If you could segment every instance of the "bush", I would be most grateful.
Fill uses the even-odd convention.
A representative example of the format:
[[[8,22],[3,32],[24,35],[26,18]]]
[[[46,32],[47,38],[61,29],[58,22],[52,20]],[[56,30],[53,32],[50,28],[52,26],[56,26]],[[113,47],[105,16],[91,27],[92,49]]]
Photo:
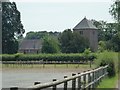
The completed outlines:
[[[37,60],[38,62],[38,60],[49,61],[72,61],[70,62],[74,61],[78,62],[80,61],[84,61],[88,60],[86,61],[92,60],[96,59],[95,58],[94,54],[92,54],[88,56],[84,56],[84,54],[23,54],[17,53],[19,54],[7,55],[9,54],[5,55],[7,54],[2,55],[2,60],[5,61],[33,61]]]
[[[97,58],[95,61],[95,62],[98,67],[101,66],[109,65],[107,70],[108,72],[108,76],[110,77],[115,76],[117,70],[116,61],[117,61],[115,57],[115,53],[111,52],[108,52],[106,51],[102,53],[98,53]]]

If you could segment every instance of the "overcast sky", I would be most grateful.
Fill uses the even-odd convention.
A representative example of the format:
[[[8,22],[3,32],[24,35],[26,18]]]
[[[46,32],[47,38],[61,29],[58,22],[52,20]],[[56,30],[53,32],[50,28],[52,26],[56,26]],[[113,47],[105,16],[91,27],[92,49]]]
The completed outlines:
[[[24,3],[23,0],[13,0],[11,1],[15,1],[17,5],[17,7],[21,14],[21,20],[24,26],[24,28],[26,32],[33,31],[57,31],[61,32],[66,29],[70,28],[71,29],[77,24],[86,16],[87,19],[103,20],[109,22],[113,22],[113,20],[110,14],[109,13],[109,9],[111,5],[114,2],[111,0],[83,0],[63,0],[42,0],[29,0],[29,3],[28,0],[24,0]]]

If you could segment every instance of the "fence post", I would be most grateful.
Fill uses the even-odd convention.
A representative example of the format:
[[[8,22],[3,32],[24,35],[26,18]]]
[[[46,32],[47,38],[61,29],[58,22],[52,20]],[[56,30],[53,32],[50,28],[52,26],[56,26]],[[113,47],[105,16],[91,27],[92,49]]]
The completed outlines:
[[[86,90],[85,85],[86,87],[86,74],[84,74],[83,77],[83,87],[84,89],[82,90]],[[84,73],[86,72],[85,70]]]
[[[64,90],[67,90],[67,82],[68,81],[64,82]],[[67,76],[64,76],[64,78],[67,78]]]
[[[106,75],[104,76],[107,76],[107,67],[105,67],[105,73]]]
[[[40,84],[42,82],[34,82],[34,85]]]
[[[34,85],[40,84],[42,82],[34,82]],[[39,88],[35,90],[41,90]]]
[[[91,81],[91,77],[89,72],[88,75],[88,85]],[[92,85],[88,86],[88,90],[90,90],[91,86]],[[89,69],[88,71],[90,71]]]
[[[10,90],[18,90],[18,87],[11,87]]]
[[[100,77],[102,76],[102,69],[100,69],[99,74]],[[100,79],[99,82],[103,81],[102,80],[101,77]]]
[[[97,85],[97,70],[95,70],[95,89]],[[97,69],[97,68],[96,67],[96,69]]]
[[[78,90],[82,89],[81,88],[81,76],[79,76],[78,79]],[[79,72],[78,74],[80,74]]]
[[[96,81],[95,80],[95,73],[93,68],[92,77],[92,82]],[[93,82],[92,86],[92,90],[96,89],[95,88],[95,84]]]
[[[96,79],[100,78],[99,77],[99,70],[97,70],[96,73]],[[96,83],[96,88],[98,86],[99,82],[99,80],[97,80]]]
[[[73,79],[72,82],[72,90],[75,90],[76,88],[76,79]],[[72,76],[73,76],[77,75],[73,73]]]
[[[58,86],[54,85],[53,86],[53,90],[56,90],[56,87]],[[57,81],[57,79],[53,79],[53,83],[55,81]]]
[[[100,76],[100,68],[98,71],[98,79]],[[98,81],[98,86],[100,82],[100,78]]]

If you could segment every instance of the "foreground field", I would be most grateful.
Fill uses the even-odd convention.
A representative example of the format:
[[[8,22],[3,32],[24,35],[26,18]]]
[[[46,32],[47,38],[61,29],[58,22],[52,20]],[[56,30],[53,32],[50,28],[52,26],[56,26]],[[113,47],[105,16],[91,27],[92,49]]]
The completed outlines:
[[[74,73],[79,73],[85,71],[87,71],[89,68],[90,70],[89,65],[79,65],[79,68],[78,66],[77,68],[78,64],[72,64],[67,66],[69,67],[66,67],[66,64],[56,65],[56,67],[54,67],[54,64],[47,64],[49,65],[45,65],[44,69],[42,65],[32,65],[32,68],[31,65],[7,65],[9,66],[3,65],[2,68],[3,66],[2,71],[2,76],[3,82],[2,80],[3,86],[4,88],[8,88],[13,86],[24,87],[33,85],[35,81],[40,81],[41,83],[50,82],[55,78],[59,80],[63,79],[64,75],[71,76],[73,72]]]

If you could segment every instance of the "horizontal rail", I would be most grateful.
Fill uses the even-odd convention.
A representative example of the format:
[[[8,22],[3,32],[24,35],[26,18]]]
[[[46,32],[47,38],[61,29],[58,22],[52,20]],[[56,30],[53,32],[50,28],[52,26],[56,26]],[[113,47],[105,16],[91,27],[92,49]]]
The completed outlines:
[[[60,80],[48,83],[40,84],[39,84],[32,86],[26,88],[32,88],[34,90],[39,89],[37,88],[41,89],[54,86],[54,85],[58,85],[64,83],[65,82],[69,82],[67,81],[73,80],[77,78],[87,74],[90,73],[97,71],[101,69],[107,68],[108,66],[108,65],[103,67],[99,67],[99,68],[93,70],[81,73],[77,75],[66,78],[64,80]],[[107,73],[103,75],[94,81],[90,83],[90,85],[96,82],[101,78],[105,76]],[[87,88],[89,85],[88,83],[88,85]]]
[[[72,76],[70,77],[64,76],[64,79],[63,80],[59,80],[53,79],[53,82],[45,83],[41,84],[41,82],[34,82],[36,83],[32,86],[27,87],[24,89],[29,90],[38,90],[47,88],[52,87],[53,89],[51,90],[56,90],[57,86],[57,85],[64,84],[64,90],[67,90],[67,85],[68,81],[72,81],[72,85],[70,86],[72,86],[72,90],[75,90],[76,86],[76,83],[78,83],[78,90],[84,89],[88,88],[88,89],[92,87],[93,88],[94,88],[98,85],[102,78],[106,76],[108,73],[107,71],[108,65],[104,66],[103,66],[89,71],[76,74],[72,74]],[[13,86],[13,89],[11,88],[10,90],[14,90],[18,90],[18,86],[16,89],[16,87],[14,88]],[[81,77],[83,77],[83,81],[82,82]],[[89,76],[88,77],[88,78],[85,77]],[[76,82],[77,81],[79,82]]]

